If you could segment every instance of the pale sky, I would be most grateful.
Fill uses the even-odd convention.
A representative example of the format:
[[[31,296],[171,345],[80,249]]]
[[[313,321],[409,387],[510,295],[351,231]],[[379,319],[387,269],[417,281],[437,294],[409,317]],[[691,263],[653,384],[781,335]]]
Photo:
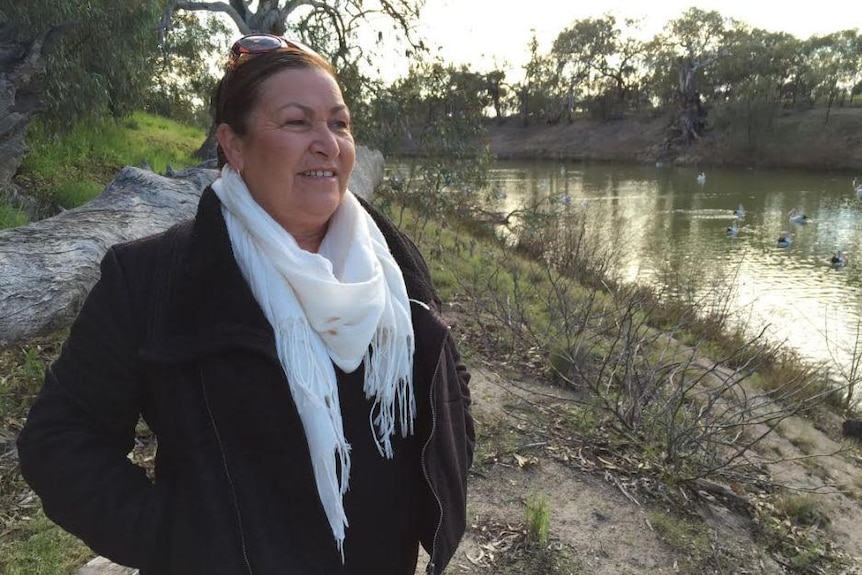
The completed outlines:
[[[619,24],[626,18],[645,19],[642,26],[644,37],[652,37],[670,20],[677,18],[692,6],[743,21],[755,27],[777,32],[787,32],[801,39],[847,29],[862,29],[862,12],[853,0],[820,0],[806,3],[780,2],[773,0],[563,0],[427,0],[420,23],[420,27],[433,53],[439,53],[446,62],[468,64],[479,73],[507,63],[518,70],[529,60],[528,45],[532,35],[531,29],[535,29],[542,53],[546,53],[558,34],[577,20],[600,17],[609,12],[614,14]]]

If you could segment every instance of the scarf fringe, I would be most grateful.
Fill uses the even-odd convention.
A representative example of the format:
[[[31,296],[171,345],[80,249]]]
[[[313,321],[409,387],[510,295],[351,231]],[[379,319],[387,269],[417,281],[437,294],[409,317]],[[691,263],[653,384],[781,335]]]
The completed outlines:
[[[379,453],[390,460],[393,456],[391,440],[395,433],[395,425],[398,420],[402,438],[414,432],[413,426],[416,414],[416,405],[412,377],[405,377],[404,373],[412,375],[415,345],[412,334],[406,337],[406,346],[393,345],[394,332],[387,329],[378,329],[373,338],[369,349],[364,359],[366,369],[364,390],[367,399],[375,398],[369,419]],[[401,350],[405,352],[393,358],[393,350]],[[393,386],[385,382],[395,382]]]

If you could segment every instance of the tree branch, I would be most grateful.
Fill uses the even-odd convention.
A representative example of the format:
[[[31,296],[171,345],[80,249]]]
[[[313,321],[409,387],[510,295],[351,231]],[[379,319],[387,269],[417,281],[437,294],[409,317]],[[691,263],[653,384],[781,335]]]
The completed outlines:
[[[239,12],[235,9],[233,5],[227,4],[223,2],[194,2],[178,1],[175,6],[175,10],[198,11],[222,12],[228,15],[234,21],[241,34],[247,34],[252,32],[248,25]]]

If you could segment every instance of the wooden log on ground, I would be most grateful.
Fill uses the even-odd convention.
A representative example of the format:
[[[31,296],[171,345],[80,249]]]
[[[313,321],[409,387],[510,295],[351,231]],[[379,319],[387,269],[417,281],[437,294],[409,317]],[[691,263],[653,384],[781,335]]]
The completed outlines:
[[[25,226],[0,231],[0,349],[69,326],[90,289],[98,278],[100,260],[111,245],[156,233],[194,215],[200,194],[218,176],[215,169],[193,168],[161,175],[139,168],[125,167],[99,196],[82,206]],[[357,162],[350,181],[350,190],[367,199],[383,178],[383,155],[379,152],[357,145]]]

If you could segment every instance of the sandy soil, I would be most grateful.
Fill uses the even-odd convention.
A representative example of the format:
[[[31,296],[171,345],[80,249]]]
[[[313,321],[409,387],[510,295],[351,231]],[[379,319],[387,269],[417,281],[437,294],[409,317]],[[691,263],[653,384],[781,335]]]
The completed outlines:
[[[528,421],[508,418],[523,446],[504,457],[488,457],[475,463],[471,479],[468,505],[470,528],[447,572],[458,574],[493,573],[530,573],[512,562],[518,551],[512,548],[522,543],[527,500],[538,493],[547,497],[550,504],[551,547],[567,551],[574,572],[586,575],[648,575],[684,572],[685,554],[665,542],[650,520],[651,514],[664,512],[660,505],[638,500],[607,472],[585,469],[576,462],[563,460],[551,445],[531,436]],[[862,572],[862,504],[853,494],[862,486],[862,471],[856,449],[843,443],[836,428],[825,432],[814,428],[807,420],[797,419],[782,424],[780,433],[769,436],[760,450],[771,459],[780,458],[782,463],[768,466],[775,480],[788,487],[817,493],[821,511],[832,519],[820,529],[839,551],[848,555],[851,566],[842,572],[848,575]],[[752,518],[707,495],[696,511],[709,528],[711,542],[723,565],[737,565],[719,573],[779,575],[792,572],[768,554],[755,539]],[[471,385],[475,416],[479,425],[499,422],[525,401],[533,405],[557,401],[562,390],[528,382],[509,380],[486,369],[474,369]]]

